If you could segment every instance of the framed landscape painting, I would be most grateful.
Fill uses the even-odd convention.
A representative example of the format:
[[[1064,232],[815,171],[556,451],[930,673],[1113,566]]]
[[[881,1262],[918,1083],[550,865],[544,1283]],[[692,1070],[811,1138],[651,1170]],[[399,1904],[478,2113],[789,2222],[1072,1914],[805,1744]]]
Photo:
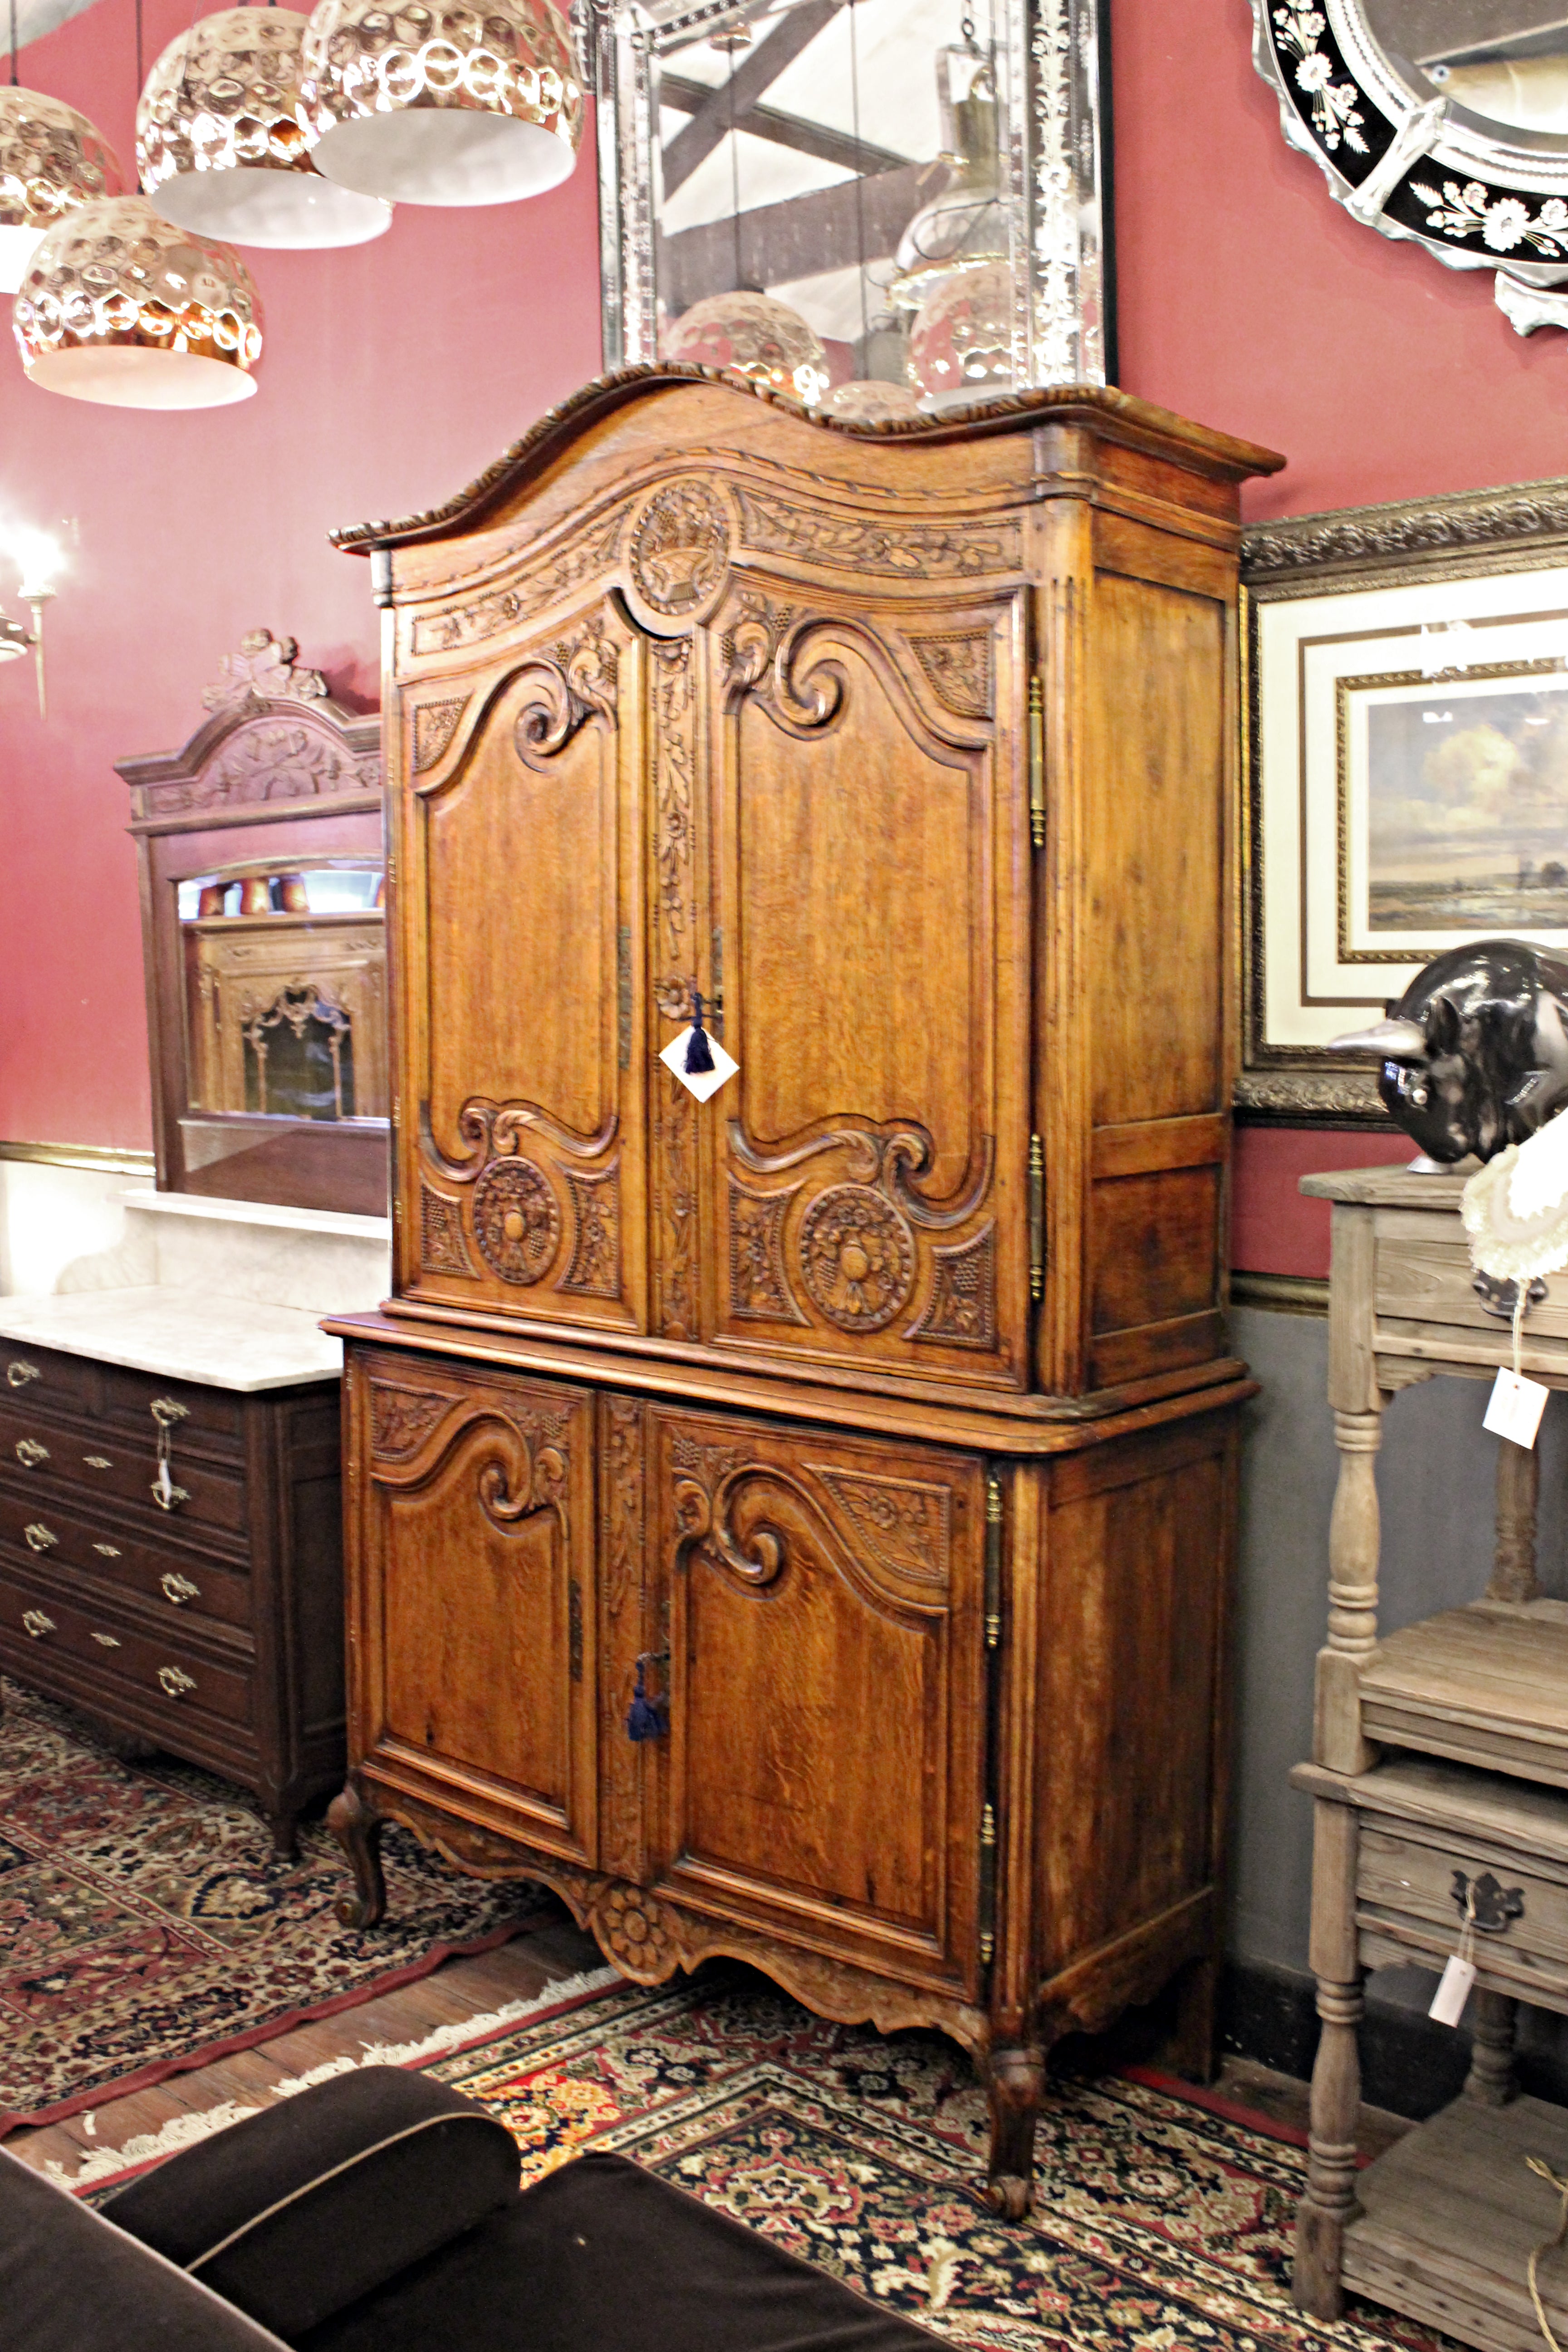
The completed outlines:
[[[1247,1118],[1317,1123],[1325,1118],[1380,1117],[1372,1065],[1329,1053],[1329,1040],[1377,1016],[1436,953],[1469,940],[1509,935],[1568,952],[1568,480],[1292,520],[1251,530],[1243,540],[1244,617],[1247,652],[1243,1062],[1237,1108]]]

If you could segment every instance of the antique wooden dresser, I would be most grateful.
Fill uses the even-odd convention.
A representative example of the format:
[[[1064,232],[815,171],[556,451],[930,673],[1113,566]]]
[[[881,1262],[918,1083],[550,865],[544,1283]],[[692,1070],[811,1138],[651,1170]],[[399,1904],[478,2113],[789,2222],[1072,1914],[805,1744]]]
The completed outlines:
[[[375,1824],[394,1816],[474,1870],[536,1875],[558,1889],[627,1974],[651,1982],[714,1951],[741,1955],[829,2015],[943,2027],[982,2059],[993,2091],[993,2196],[1012,2215],[1026,2209],[1046,2051],[1184,1972],[1187,2055],[1201,2062],[1215,1935],[1226,1747],[1224,1643],[1242,1367],[1225,1354],[1225,1232],[1233,1006],[1235,592],[1238,481],[1281,461],[1109,391],[1037,393],[971,419],[844,429],[690,370],[639,371],[589,387],[438,514],[340,535],[372,556],[384,624],[393,849],[395,1294],[381,1316],[334,1321],[348,1341],[351,1780],[333,1811],[359,1881],[349,1917],[380,1916]],[[700,992],[739,1073],[702,1105],[658,1062]]]

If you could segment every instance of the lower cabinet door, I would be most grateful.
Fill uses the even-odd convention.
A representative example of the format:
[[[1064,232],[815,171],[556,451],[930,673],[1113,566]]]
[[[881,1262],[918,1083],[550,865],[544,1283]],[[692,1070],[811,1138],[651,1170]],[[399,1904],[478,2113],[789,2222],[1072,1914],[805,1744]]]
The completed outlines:
[[[880,1973],[973,1993],[978,1982],[979,1852],[984,1794],[984,1466],[977,1457],[662,1410],[651,1415],[649,1559],[668,1624],[668,1737],[649,1744],[650,1855],[656,1885],[677,1900]]]
[[[581,1863],[595,1860],[593,1587],[594,1508],[593,1406],[582,1391],[500,1374],[474,1376],[356,1356],[352,1374],[358,1453],[370,1463],[352,1544],[353,1738],[354,1759],[390,1786]]]

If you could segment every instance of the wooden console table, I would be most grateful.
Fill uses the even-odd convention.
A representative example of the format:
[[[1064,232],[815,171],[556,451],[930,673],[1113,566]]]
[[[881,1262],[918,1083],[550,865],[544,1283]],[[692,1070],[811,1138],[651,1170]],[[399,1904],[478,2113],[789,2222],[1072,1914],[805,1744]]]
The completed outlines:
[[[1443,1372],[1484,1381],[1511,1358],[1511,1331],[1478,1299],[1458,1207],[1464,1178],[1373,1168],[1303,1179],[1302,1192],[1333,1202],[1329,1388],[1341,1464],[1331,1530],[1328,1638],[1317,1662],[1314,1759],[1292,1776],[1315,1800],[1311,1953],[1322,2030],[1313,2074],[1308,2187],[1299,2213],[1297,2303],[1321,2319],[1339,2316],[1349,2290],[1499,2352],[1540,2352],[1541,2339],[1524,2274],[1530,2251],[1553,2231],[1559,2198],[1526,2164],[1531,2155],[1568,2174],[1568,2111],[1515,2095],[1512,2043],[1518,1999],[1568,2013],[1568,1604],[1541,1597],[1535,1572],[1538,1454],[1500,1441],[1495,1555],[1485,1597],[1379,1639],[1379,1521],[1375,1468],[1384,1408],[1396,1391]],[[1476,1913],[1472,2065],[1461,2097],[1362,2173],[1356,2168],[1359,2043],[1366,1970],[1402,1962],[1438,1968],[1454,1949],[1467,1906]],[[1530,1313],[1521,1360],[1527,1374],[1553,1387],[1568,1387],[1568,1282]],[[1555,2331],[1568,2327],[1568,2263],[1559,2252],[1542,2261],[1538,2282]]]

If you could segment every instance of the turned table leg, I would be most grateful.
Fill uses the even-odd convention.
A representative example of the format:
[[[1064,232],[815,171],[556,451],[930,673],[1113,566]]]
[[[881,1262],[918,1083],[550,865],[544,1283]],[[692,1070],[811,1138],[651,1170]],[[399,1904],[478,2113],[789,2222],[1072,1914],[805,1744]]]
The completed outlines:
[[[1032,2208],[1035,2127],[1045,2088],[1045,2057],[1040,2049],[1010,2047],[992,2052],[987,2084],[991,2123],[991,2139],[986,2199],[1005,2221],[1022,2221]]]
[[[1354,1775],[1369,1769],[1377,1753],[1361,1732],[1359,1672],[1378,1643],[1380,1519],[1374,1462],[1382,1439],[1381,1392],[1377,1408],[1363,1412],[1335,1411],[1333,1417],[1340,1469],[1331,1520],[1328,1636],[1317,1662],[1314,1760],[1333,1771]]]
[[[1315,1804],[1310,1960],[1316,1977],[1320,2037],[1311,2080],[1307,2184],[1299,2209],[1293,2290],[1298,2306],[1318,2319],[1337,2319],[1343,2308],[1341,2277],[1344,2228],[1356,2213],[1356,2158],[1361,2085],[1358,2037],[1364,2004],[1354,1916],[1359,1822],[1352,1806],[1322,1799]]]
[[[385,1913],[385,1890],[379,1849],[383,1824],[380,1816],[366,1803],[357,1785],[351,1780],[328,1808],[327,1823],[343,1849],[353,1876],[355,1892],[340,1898],[335,1907],[338,1918],[347,1927],[365,1929],[377,1924]]]
[[[1500,1443],[1497,1470],[1494,1565],[1487,1597],[1490,1600],[1513,1603],[1526,1603],[1539,1597],[1536,1559],[1536,1539],[1540,1456],[1535,1449],[1521,1447],[1504,1438]]]
[[[1464,2096],[1492,2107],[1507,2105],[1516,2096],[1515,2050],[1518,2004],[1515,1998],[1482,1988],[1475,1991],[1472,2008],[1472,2061],[1464,2086]]]

